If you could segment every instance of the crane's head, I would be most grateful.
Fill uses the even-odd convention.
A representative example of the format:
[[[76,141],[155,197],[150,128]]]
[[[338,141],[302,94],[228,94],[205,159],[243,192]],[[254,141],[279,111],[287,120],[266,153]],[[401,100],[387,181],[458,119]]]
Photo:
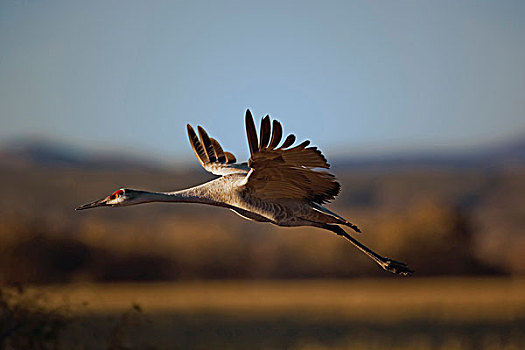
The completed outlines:
[[[141,201],[139,197],[140,191],[130,189],[122,188],[117,190],[110,195],[103,198],[99,200],[81,205],[74,210],[82,210],[87,209],[104,206],[126,206],[140,203]]]

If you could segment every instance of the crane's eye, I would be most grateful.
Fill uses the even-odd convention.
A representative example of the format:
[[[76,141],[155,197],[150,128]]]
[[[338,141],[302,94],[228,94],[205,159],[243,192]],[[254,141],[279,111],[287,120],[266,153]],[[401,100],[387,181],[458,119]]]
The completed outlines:
[[[111,201],[112,200],[115,199],[124,193],[125,192],[121,189],[120,189],[116,191],[110,196]]]

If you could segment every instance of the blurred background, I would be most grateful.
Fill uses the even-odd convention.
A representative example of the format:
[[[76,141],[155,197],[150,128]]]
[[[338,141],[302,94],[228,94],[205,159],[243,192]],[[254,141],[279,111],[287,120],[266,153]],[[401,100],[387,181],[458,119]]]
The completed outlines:
[[[3,185],[0,200],[0,348],[39,348],[182,349],[517,349],[525,347],[525,90],[525,3],[518,1],[435,1],[267,2],[97,1],[10,1],[0,3],[0,179]],[[248,107],[258,119],[267,114],[283,122],[285,133],[295,132],[299,140],[309,139],[324,152],[343,188],[339,196],[329,207],[359,226],[365,233],[357,238],[382,254],[408,263],[417,273],[408,280],[384,272],[344,240],[314,228],[283,228],[246,221],[226,210],[195,205],[159,204],[74,212],[76,206],[106,196],[121,187],[165,191],[197,185],[214,177],[198,166],[185,135],[185,124],[202,125],[242,162],[249,157],[243,118]]]

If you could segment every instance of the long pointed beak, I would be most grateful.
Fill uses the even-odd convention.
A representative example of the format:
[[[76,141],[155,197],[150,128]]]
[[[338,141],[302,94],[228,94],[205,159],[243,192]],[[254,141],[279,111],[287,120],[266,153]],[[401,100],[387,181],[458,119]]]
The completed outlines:
[[[108,197],[105,197],[105,198],[92,202],[85,204],[82,205],[76,208],[75,210],[81,210],[93,208],[103,206],[109,206],[106,203],[108,199]]]

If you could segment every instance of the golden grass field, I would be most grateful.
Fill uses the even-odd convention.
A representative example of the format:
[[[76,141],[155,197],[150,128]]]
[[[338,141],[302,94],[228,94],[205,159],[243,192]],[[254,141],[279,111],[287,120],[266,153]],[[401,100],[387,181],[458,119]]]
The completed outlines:
[[[43,287],[39,289],[49,296],[51,305],[69,304],[72,312],[77,313],[95,312],[108,314],[123,312],[133,304],[137,304],[150,313],[187,312],[240,313],[250,315],[279,315],[294,314],[328,318],[339,317],[347,319],[380,322],[392,322],[423,317],[439,320],[514,320],[525,316],[525,279],[442,278],[416,279],[383,279],[348,280],[260,281],[228,281],[164,283],[85,284]]]
[[[350,349],[525,349],[525,279],[485,278],[445,278],[417,279],[383,278],[359,280],[255,281],[223,281],[140,284],[80,284],[48,286],[30,289],[46,295],[46,307],[55,308],[66,304],[70,323],[61,333],[60,348],[93,349]]]

